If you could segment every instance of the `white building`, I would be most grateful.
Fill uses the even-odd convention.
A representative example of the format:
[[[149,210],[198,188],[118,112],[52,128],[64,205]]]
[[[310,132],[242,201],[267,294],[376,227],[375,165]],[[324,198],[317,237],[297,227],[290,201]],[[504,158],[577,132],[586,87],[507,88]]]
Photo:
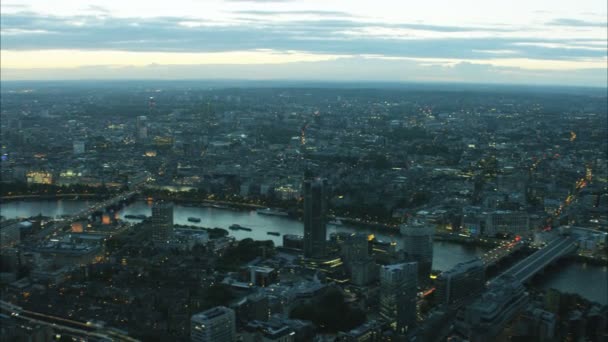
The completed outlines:
[[[428,279],[429,276],[432,269],[433,251],[433,242],[434,228],[425,222],[416,220],[400,226],[400,231],[403,238],[403,248],[407,261],[417,261],[420,275]]]
[[[236,338],[236,329],[235,312],[231,309],[222,306],[218,306],[203,312],[193,315],[191,319],[191,342],[233,342]]]

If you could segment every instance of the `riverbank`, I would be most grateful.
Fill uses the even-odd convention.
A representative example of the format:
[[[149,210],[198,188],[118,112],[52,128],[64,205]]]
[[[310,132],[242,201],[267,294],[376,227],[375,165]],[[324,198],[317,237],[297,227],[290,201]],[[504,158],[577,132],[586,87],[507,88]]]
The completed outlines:
[[[75,193],[71,193],[69,194],[46,194],[26,195],[4,196],[0,196],[0,202],[6,202],[24,200],[45,200],[66,199],[70,200],[91,199],[101,199],[108,198],[111,194],[101,194],[85,193],[81,194]]]
[[[488,238],[480,239],[482,238],[474,238],[448,233],[434,233],[434,241],[441,241],[456,242],[462,244],[477,246],[491,247],[492,248],[498,246],[503,240]]]
[[[151,199],[149,198],[157,199],[174,202],[182,205],[189,206],[193,204],[199,204],[203,207],[212,206],[224,206],[222,207],[217,207],[220,209],[245,210],[250,210],[263,209],[267,207],[265,206],[247,203],[241,203],[226,201],[213,200],[205,199],[200,199],[188,198],[186,199],[173,196],[161,195],[155,195],[154,197],[150,197],[142,195],[137,198],[144,201]]]
[[[589,256],[585,256],[576,254],[573,254],[566,257],[565,258],[566,260],[573,261],[580,263],[584,263],[596,266],[608,266],[608,259],[604,259],[594,258]]]

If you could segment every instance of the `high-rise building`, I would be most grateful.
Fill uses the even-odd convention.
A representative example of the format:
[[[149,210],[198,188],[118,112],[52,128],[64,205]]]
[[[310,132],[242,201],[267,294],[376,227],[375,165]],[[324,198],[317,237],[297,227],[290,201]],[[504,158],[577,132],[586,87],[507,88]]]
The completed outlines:
[[[340,242],[341,255],[344,261],[347,266],[353,262],[367,259],[370,255],[369,250],[369,246],[368,235],[361,233],[353,233],[346,238]]]
[[[370,254],[370,243],[367,234],[357,233],[359,234],[350,234],[340,242],[339,242],[342,259],[350,275],[351,283],[358,286],[364,286],[377,279],[378,273],[378,269],[376,264]]]
[[[390,323],[391,327],[399,334],[407,334],[412,329],[416,322],[416,309],[418,264],[415,262],[387,265],[380,267],[380,315]]]
[[[232,309],[222,306],[218,306],[203,312],[193,315],[191,319],[191,342],[233,342],[236,338],[236,328],[235,313]]]
[[[138,116],[136,120],[136,133],[137,137],[139,140],[143,140],[147,139],[148,135],[148,131],[147,118],[146,116]]]
[[[304,207],[304,256],[307,258],[323,258],[326,254],[326,224],[327,202],[327,180],[305,180],[303,185]]]
[[[421,279],[428,280],[432,269],[433,253],[433,240],[434,228],[425,222],[417,220],[414,220],[402,225],[400,228],[401,235],[403,236],[403,247],[406,260],[418,262],[418,268]]]
[[[437,279],[436,293],[436,297],[440,303],[449,305],[450,304],[457,303],[466,298],[468,298],[483,291],[485,284],[485,269],[481,259],[474,259],[467,262],[457,264],[456,266],[449,270],[441,273]]]
[[[164,202],[160,201],[162,202],[157,202],[153,205],[152,210],[151,224],[152,226],[152,238],[155,243],[160,243],[164,244],[168,243],[171,237],[173,226],[173,205],[170,203]]]

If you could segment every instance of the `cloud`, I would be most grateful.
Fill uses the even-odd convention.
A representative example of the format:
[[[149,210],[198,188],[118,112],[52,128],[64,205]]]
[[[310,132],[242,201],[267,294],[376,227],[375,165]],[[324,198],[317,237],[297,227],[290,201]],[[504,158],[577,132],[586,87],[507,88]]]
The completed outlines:
[[[227,2],[244,3],[280,3],[293,2],[296,0],[223,0]]]
[[[320,54],[360,55],[367,54],[427,58],[487,58],[491,51],[509,51],[511,55],[524,58],[554,59],[601,58],[607,55],[605,46],[597,45],[597,38],[589,39],[591,45],[587,46],[584,39],[577,40],[509,37],[508,33],[499,37],[474,36],[473,33],[504,29],[488,27],[462,27],[427,25],[412,23],[388,24],[364,22],[347,18],[319,18],[312,20],[299,19],[284,21],[273,21],[264,19],[238,18],[222,22],[201,19],[197,20],[174,17],[140,18],[120,18],[90,15],[68,17],[48,16],[22,12],[3,15],[1,25],[3,33],[2,42],[2,50],[30,50],[63,49],[179,52],[216,52],[266,49],[280,51],[296,50]],[[320,14],[324,13],[343,14],[338,12],[311,11],[296,13]],[[453,37],[452,32],[466,32],[461,36]],[[257,13],[272,13],[268,11],[253,11]],[[398,34],[392,32],[399,28]],[[423,38],[430,34],[432,38]]]
[[[296,16],[304,15],[321,16],[332,16],[351,17],[351,14],[341,11],[334,11],[312,10],[289,10],[291,11],[283,10],[242,10],[233,12],[233,13],[246,15],[265,16],[287,15]]]
[[[588,21],[576,19],[568,18],[559,18],[546,23],[549,25],[557,26],[580,27],[600,27],[608,29],[608,22],[602,22]]]

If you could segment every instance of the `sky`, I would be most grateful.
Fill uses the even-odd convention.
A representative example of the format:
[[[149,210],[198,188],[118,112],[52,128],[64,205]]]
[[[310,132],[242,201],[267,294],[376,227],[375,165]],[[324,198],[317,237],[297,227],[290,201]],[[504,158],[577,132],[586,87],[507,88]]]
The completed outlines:
[[[0,5],[1,21],[0,68],[2,80],[127,79],[211,79],[444,82],[569,85],[606,87],[608,76],[608,37],[606,0],[509,0],[422,0],[174,0],[168,1],[110,0],[102,1],[80,0],[1,0]]]

